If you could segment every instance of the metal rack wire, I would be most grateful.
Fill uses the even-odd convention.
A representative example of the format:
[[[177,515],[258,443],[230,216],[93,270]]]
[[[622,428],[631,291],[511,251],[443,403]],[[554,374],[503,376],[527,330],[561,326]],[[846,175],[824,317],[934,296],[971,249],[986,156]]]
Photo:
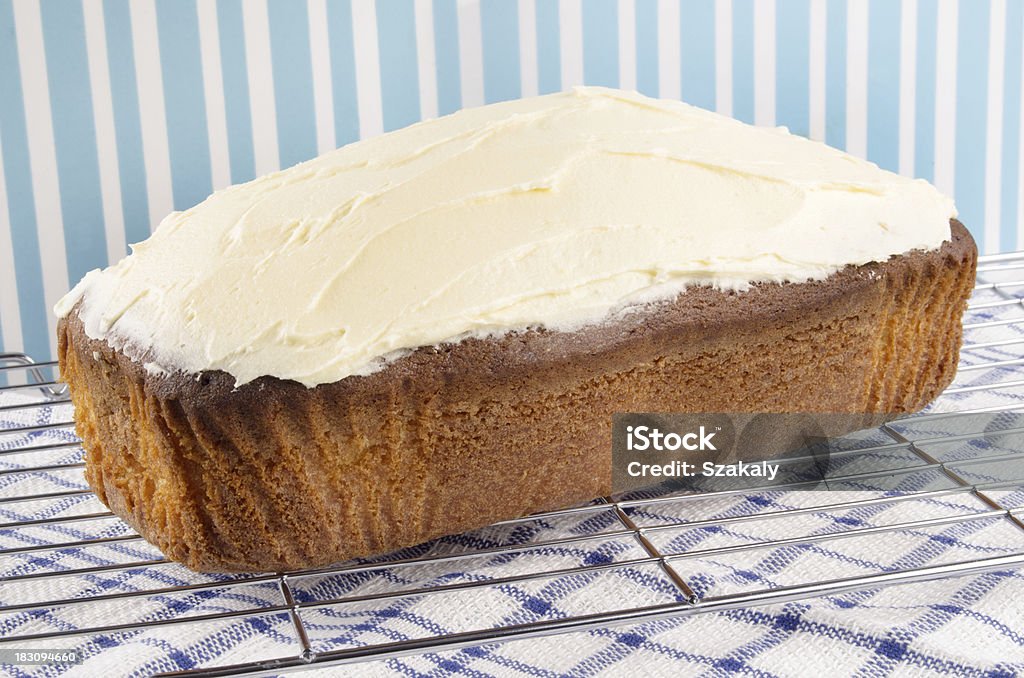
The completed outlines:
[[[0,648],[62,646],[189,625],[217,626],[242,620],[273,641],[254,655],[243,648],[219,662],[172,674],[218,676],[364,661],[676,616],[690,615],[1024,566],[1024,439],[1024,380],[1014,377],[1014,368],[1024,365],[1024,253],[983,257],[966,327],[958,379],[931,411],[846,440],[851,453],[829,483],[848,492],[791,494],[784,501],[745,502],[751,495],[776,498],[794,488],[771,487],[682,495],[607,497],[591,504],[500,523],[471,535],[451,538],[389,556],[310,571],[238,576],[198,575],[169,562],[99,503],[83,481],[83,453],[74,434],[69,402],[53,363],[36,363],[23,354],[0,354],[0,393],[18,393],[18,402],[0,406],[0,623],[28,619],[0,638]],[[946,549],[919,567],[890,565],[870,571],[837,569],[794,573],[795,580],[771,583],[709,578],[706,573],[750,552],[827,543],[831,549],[917,537],[932,539],[951,526],[969,526],[988,540],[985,556]],[[337,620],[358,620],[404,600],[434,601],[457,608],[469,598],[499,587],[514,587],[539,601],[528,616],[480,625],[468,614],[438,632],[364,638],[337,632]],[[561,616],[546,614],[543,585],[574,578],[602,588],[608,595],[582,602]],[[655,584],[635,591],[617,574],[641,572]],[[184,597],[217,599],[219,606],[210,608],[167,605]],[[47,624],[55,614],[84,623]],[[875,460],[867,472],[856,460],[867,457]],[[848,517],[871,507],[869,519]],[[109,624],[88,622],[106,613]]]

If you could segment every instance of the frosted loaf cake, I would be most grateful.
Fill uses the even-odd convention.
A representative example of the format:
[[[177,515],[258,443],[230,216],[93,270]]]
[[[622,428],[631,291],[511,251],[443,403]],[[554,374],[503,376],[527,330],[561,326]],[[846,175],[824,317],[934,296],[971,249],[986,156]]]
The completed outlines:
[[[603,495],[610,484],[610,413],[617,411],[828,411],[900,413],[920,409],[950,381],[956,368],[962,310],[972,286],[976,251],[950,200],[924,181],[911,180],[780,129],[759,129],[686,105],[598,87],[472,109],[359,142],[283,171],[218,192],[193,209],[170,215],[127,259],[86,276],[58,305],[61,372],[69,384],[87,457],[87,478],[102,500],[172,558],[201,570],[266,570],[312,566],[418,543],[425,539]]]

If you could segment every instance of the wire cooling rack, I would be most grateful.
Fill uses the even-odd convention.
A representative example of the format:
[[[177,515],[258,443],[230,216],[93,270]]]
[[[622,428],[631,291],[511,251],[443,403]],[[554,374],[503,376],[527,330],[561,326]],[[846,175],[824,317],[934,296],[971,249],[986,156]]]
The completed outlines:
[[[133,649],[156,647],[171,633],[214,638],[228,650],[202,662],[186,662],[174,675],[231,675],[358,662],[668,617],[699,614],[1024,566],[1024,413],[1024,265],[1024,253],[983,257],[966,324],[958,379],[927,412],[841,439],[828,482],[838,492],[799,492],[799,485],[680,495],[637,495],[601,499],[588,505],[512,520],[382,557],[317,570],[256,575],[201,575],[168,561],[98,502],[83,480],[83,453],[74,432],[69,400],[52,363],[37,363],[21,353],[0,355],[0,648],[83,648],[86,652],[117,651],[130,639],[140,640]],[[745,574],[742,559],[780,549],[798,550],[820,545],[849,556],[787,568],[770,582]],[[856,552],[883,552],[886,544],[911,540],[928,545],[927,558],[889,562],[852,557]],[[423,606],[444,616],[444,624],[409,625],[393,610]],[[969,529],[975,546],[966,550],[949,536],[950,527]],[[518,601],[516,614],[483,614],[511,599]],[[561,590],[557,615],[547,596]]]

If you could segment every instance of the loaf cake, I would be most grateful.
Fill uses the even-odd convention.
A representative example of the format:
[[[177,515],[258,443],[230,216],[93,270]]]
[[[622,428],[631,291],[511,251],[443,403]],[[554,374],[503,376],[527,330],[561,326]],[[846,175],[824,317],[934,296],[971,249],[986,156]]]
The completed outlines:
[[[57,305],[60,371],[71,393],[89,482],[102,501],[172,559],[202,571],[291,570],[375,554],[522,515],[586,501],[611,491],[611,414],[628,411],[905,413],[921,409],[951,381],[957,364],[963,310],[973,284],[976,248],[950,200],[924,181],[907,179],[781,129],[759,129],[683,104],[602,88],[579,88],[574,91],[471,109],[353,144],[296,166],[216,193],[193,209],[169,215],[131,255],[112,267],[91,272]]]

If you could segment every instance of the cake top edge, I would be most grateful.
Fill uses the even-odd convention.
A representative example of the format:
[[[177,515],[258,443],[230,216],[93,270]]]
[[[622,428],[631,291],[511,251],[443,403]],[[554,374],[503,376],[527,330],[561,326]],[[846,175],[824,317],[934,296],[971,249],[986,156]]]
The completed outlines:
[[[111,267],[90,272],[53,310],[62,318],[76,305],[86,333],[166,371],[223,370],[240,384],[269,375],[312,386],[378,370],[389,358],[418,347],[534,326],[569,331],[606,318],[618,309],[669,298],[692,284],[742,290],[754,282],[798,282],[825,278],[846,266],[886,260],[892,255],[937,248],[950,237],[949,220],[957,214],[952,200],[925,181],[906,178],[781,128],[758,128],[686,104],[608,88],[580,87],[570,91],[472,108],[351,144],[298,165],[217,192],[192,209],[167,215],[148,240],[132,246],[132,254]]]

